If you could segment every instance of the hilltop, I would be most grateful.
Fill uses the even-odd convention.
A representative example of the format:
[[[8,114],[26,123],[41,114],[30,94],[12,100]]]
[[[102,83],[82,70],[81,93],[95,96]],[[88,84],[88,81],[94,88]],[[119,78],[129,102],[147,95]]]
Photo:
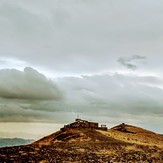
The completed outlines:
[[[81,143],[98,142],[105,142],[120,143],[121,141],[115,139],[104,134],[99,132],[99,131],[92,129],[86,129],[80,128],[78,129],[71,129],[64,131],[59,131],[55,133],[41,139],[33,143],[33,144],[37,145],[36,144],[40,146],[45,145],[51,145],[60,144],[64,142],[69,143],[75,144],[76,143]],[[107,133],[106,130],[105,133]]]
[[[8,161],[27,162],[59,162],[57,163],[64,162],[102,162],[127,162],[163,162],[163,146],[162,148],[163,140],[163,136],[150,131],[148,131],[138,127],[125,124],[121,124],[112,128],[107,130],[108,131],[103,130],[88,128],[67,128],[63,130],[60,130],[39,140],[35,142],[30,145],[7,148],[0,148],[0,160],[8,162]]]

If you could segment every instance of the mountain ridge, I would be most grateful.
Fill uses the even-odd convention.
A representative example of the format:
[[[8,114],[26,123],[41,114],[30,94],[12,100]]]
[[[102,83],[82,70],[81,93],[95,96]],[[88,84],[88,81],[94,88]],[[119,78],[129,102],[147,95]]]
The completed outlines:
[[[35,140],[34,139],[30,139],[16,138],[0,138],[0,148],[3,147],[17,146],[30,144],[34,142]]]

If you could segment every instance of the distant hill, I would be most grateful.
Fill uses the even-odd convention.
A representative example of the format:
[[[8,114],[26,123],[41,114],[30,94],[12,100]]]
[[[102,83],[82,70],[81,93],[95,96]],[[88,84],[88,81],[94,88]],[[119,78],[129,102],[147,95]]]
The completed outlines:
[[[122,162],[126,163],[131,162],[143,162],[141,163],[150,162],[154,162],[163,163],[163,136],[147,130],[138,127],[125,124],[121,124],[106,131],[88,128],[68,128],[64,130],[60,130],[32,143],[33,144],[23,146],[0,148],[0,159],[4,162],[41,162],[90,162],[97,162],[101,163],[106,162]]]
[[[142,128],[126,124],[120,124],[108,130],[109,135],[114,138],[123,141],[137,144],[148,145],[152,146],[156,145],[160,147],[163,147],[163,135],[152,132],[148,130],[146,130]]]
[[[36,140],[29,139],[15,138],[0,138],[0,147],[4,147],[15,146],[25,145],[30,144]]]

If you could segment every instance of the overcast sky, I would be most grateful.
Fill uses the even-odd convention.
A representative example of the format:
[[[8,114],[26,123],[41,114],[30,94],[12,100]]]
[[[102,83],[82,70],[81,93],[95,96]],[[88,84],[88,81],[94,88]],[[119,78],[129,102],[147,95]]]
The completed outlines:
[[[163,90],[163,53],[163,4],[162,0],[104,0],[102,1],[96,0],[7,0],[1,0],[0,3],[0,127],[1,131],[0,136],[4,135],[9,136],[11,132],[23,133],[33,134],[34,128],[39,125],[40,131],[40,135],[52,130],[52,125],[57,130],[65,124],[73,121],[78,115],[82,118],[106,124],[110,127],[123,122],[142,127],[156,132],[163,133]],[[19,126],[19,130],[14,130],[14,126]],[[49,131],[44,129],[49,127]],[[26,127],[22,127],[24,123]]]

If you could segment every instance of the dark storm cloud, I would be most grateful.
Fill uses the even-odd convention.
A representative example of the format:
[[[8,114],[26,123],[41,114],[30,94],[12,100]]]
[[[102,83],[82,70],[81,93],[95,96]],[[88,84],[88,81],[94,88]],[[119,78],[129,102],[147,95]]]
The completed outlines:
[[[29,106],[23,107],[24,104],[20,103],[2,104],[0,106],[0,122],[24,122],[47,123],[53,123],[64,122],[63,118],[62,120],[63,115],[66,115],[66,112],[62,113],[54,112],[50,112],[50,113],[45,109],[47,108],[42,109],[43,110],[35,110],[34,106],[31,106],[29,103]],[[39,106],[41,108],[41,103],[38,103],[37,105],[37,109],[38,109]]]
[[[1,100],[0,109],[0,122],[25,122],[52,123],[66,123],[71,120],[71,122],[74,118],[74,113],[67,109],[67,104],[62,105],[58,106],[51,106],[55,104],[54,103],[50,101],[47,103],[37,102],[37,105],[32,103],[31,101],[27,101],[24,103],[21,101],[17,102],[6,100],[5,103],[3,99],[0,99]]]
[[[138,61],[143,60],[147,58],[145,56],[133,55],[135,56],[127,57],[120,57],[118,60],[119,63],[128,68],[134,70],[138,68],[137,66],[137,62],[140,62]]]
[[[25,71],[21,71],[14,69],[1,69],[0,72],[0,97],[10,99],[17,99],[36,100],[58,100],[62,99],[62,94],[61,92],[55,83],[50,80],[49,80],[42,74],[31,68],[27,67],[23,70]]]

